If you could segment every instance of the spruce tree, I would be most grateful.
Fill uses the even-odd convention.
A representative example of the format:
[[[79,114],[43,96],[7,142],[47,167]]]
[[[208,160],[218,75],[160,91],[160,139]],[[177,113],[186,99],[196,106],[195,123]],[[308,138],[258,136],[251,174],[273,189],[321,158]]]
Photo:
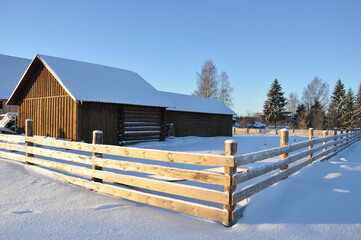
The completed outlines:
[[[317,100],[314,105],[311,107],[310,120],[310,126],[315,129],[320,130],[324,129],[324,123],[325,117],[323,109],[323,107]]]
[[[340,120],[341,125],[343,128],[347,128],[351,129],[351,128],[355,127],[355,101],[353,92],[351,88],[347,92],[344,103],[345,102],[344,106]]]
[[[297,108],[296,116],[297,126],[298,129],[307,129],[307,128],[309,125],[308,120],[307,111],[304,104],[302,102]]]
[[[355,109],[355,127],[356,127],[360,128],[361,126],[361,83],[360,83],[358,91],[356,96]]]
[[[344,86],[344,85],[341,80],[342,79],[339,79],[336,84],[332,93],[331,98],[331,103],[328,110],[328,124],[329,128],[338,128],[341,126],[340,121],[341,115],[342,117],[343,110],[345,103],[346,92]]]
[[[271,87],[267,94],[267,99],[264,104],[264,108],[263,111],[264,115],[264,119],[269,123],[273,123],[275,127],[277,134],[277,122],[282,120],[285,119],[286,115],[285,110],[286,102],[287,104],[286,99],[284,96],[284,92],[282,92],[282,88],[280,84],[278,83],[277,79],[275,79],[271,86]]]

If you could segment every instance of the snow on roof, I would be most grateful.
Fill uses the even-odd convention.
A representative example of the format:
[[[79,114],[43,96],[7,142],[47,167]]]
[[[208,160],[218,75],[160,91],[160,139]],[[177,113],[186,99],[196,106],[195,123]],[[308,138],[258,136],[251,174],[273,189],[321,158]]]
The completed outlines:
[[[148,106],[165,107],[172,106],[163,95],[136,73],[126,70],[95,64],[66,59],[43,55],[37,55],[39,58],[48,69],[57,79],[70,96],[77,100],[101,102],[117,103]]]
[[[172,111],[178,111],[193,112],[204,113],[221,114],[232,115],[236,115],[236,113],[226,106],[221,102],[215,99],[201,97],[181,94],[175,93],[166,92],[160,91],[172,104],[175,108],[167,108],[167,110]]]
[[[31,61],[32,60],[28,59],[21,58],[5,55],[0,54],[0,99],[8,99],[10,96],[16,85],[26,70]]]

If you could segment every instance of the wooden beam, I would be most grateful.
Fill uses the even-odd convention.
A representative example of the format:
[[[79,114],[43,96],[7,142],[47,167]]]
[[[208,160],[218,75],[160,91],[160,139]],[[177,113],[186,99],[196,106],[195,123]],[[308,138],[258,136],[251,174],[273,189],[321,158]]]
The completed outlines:
[[[181,196],[213,202],[220,203],[224,204],[228,202],[229,197],[227,193],[217,191],[209,189],[175,183],[161,181],[139,177],[120,174],[104,171],[88,169],[89,168],[82,167],[35,158],[28,158],[27,162],[28,161],[34,164],[67,172],[78,175],[89,177],[93,177],[103,179],[103,181],[114,182],[122,184],[146,189]]]
[[[85,180],[78,178],[72,177],[57,173],[53,173],[56,175],[64,179],[73,184],[94,190],[99,192],[108,194],[133,201],[143,203],[149,205],[158,207],[199,217],[223,222],[228,216],[226,211],[216,208],[203,205],[175,199],[154,195],[155,194],[144,193],[134,190],[123,188],[118,187],[105,184],[96,183]]]
[[[34,138],[26,138],[26,141],[32,142],[37,144],[76,150],[83,151],[94,152],[113,155],[146,159],[151,160],[191,164],[209,166],[228,166],[233,167],[235,164],[234,160],[234,156],[222,156],[203,154],[190,153],[178,152],[155,150],[135,148],[129,147],[124,147],[109,145],[99,145],[95,146],[91,144],[64,141],[52,139]]]

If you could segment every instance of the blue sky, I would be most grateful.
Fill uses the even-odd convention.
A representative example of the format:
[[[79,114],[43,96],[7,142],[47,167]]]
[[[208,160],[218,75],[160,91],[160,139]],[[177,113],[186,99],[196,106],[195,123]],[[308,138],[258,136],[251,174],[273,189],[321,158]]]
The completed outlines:
[[[339,77],[347,88],[352,88],[355,93],[361,81],[361,0],[321,1],[203,1],[199,0],[165,1],[96,1],[88,0],[34,1],[0,1],[0,54],[31,58],[37,53],[101,64],[135,71],[159,90],[189,94],[196,89],[196,72],[200,72],[203,64],[208,58],[213,60],[219,72],[226,71],[234,89],[233,93],[234,111],[241,115],[262,111],[267,92],[273,80],[277,77],[287,97],[290,92],[297,92],[300,97],[304,87],[316,76],[329,83],[331,91]]]

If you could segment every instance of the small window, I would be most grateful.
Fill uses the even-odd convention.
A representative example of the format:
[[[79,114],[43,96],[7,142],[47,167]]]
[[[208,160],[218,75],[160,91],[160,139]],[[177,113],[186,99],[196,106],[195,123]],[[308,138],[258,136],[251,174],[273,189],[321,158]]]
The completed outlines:
[[[1,101],[0,102],[0,109],[3,109],[3,103],[5,102]]]

